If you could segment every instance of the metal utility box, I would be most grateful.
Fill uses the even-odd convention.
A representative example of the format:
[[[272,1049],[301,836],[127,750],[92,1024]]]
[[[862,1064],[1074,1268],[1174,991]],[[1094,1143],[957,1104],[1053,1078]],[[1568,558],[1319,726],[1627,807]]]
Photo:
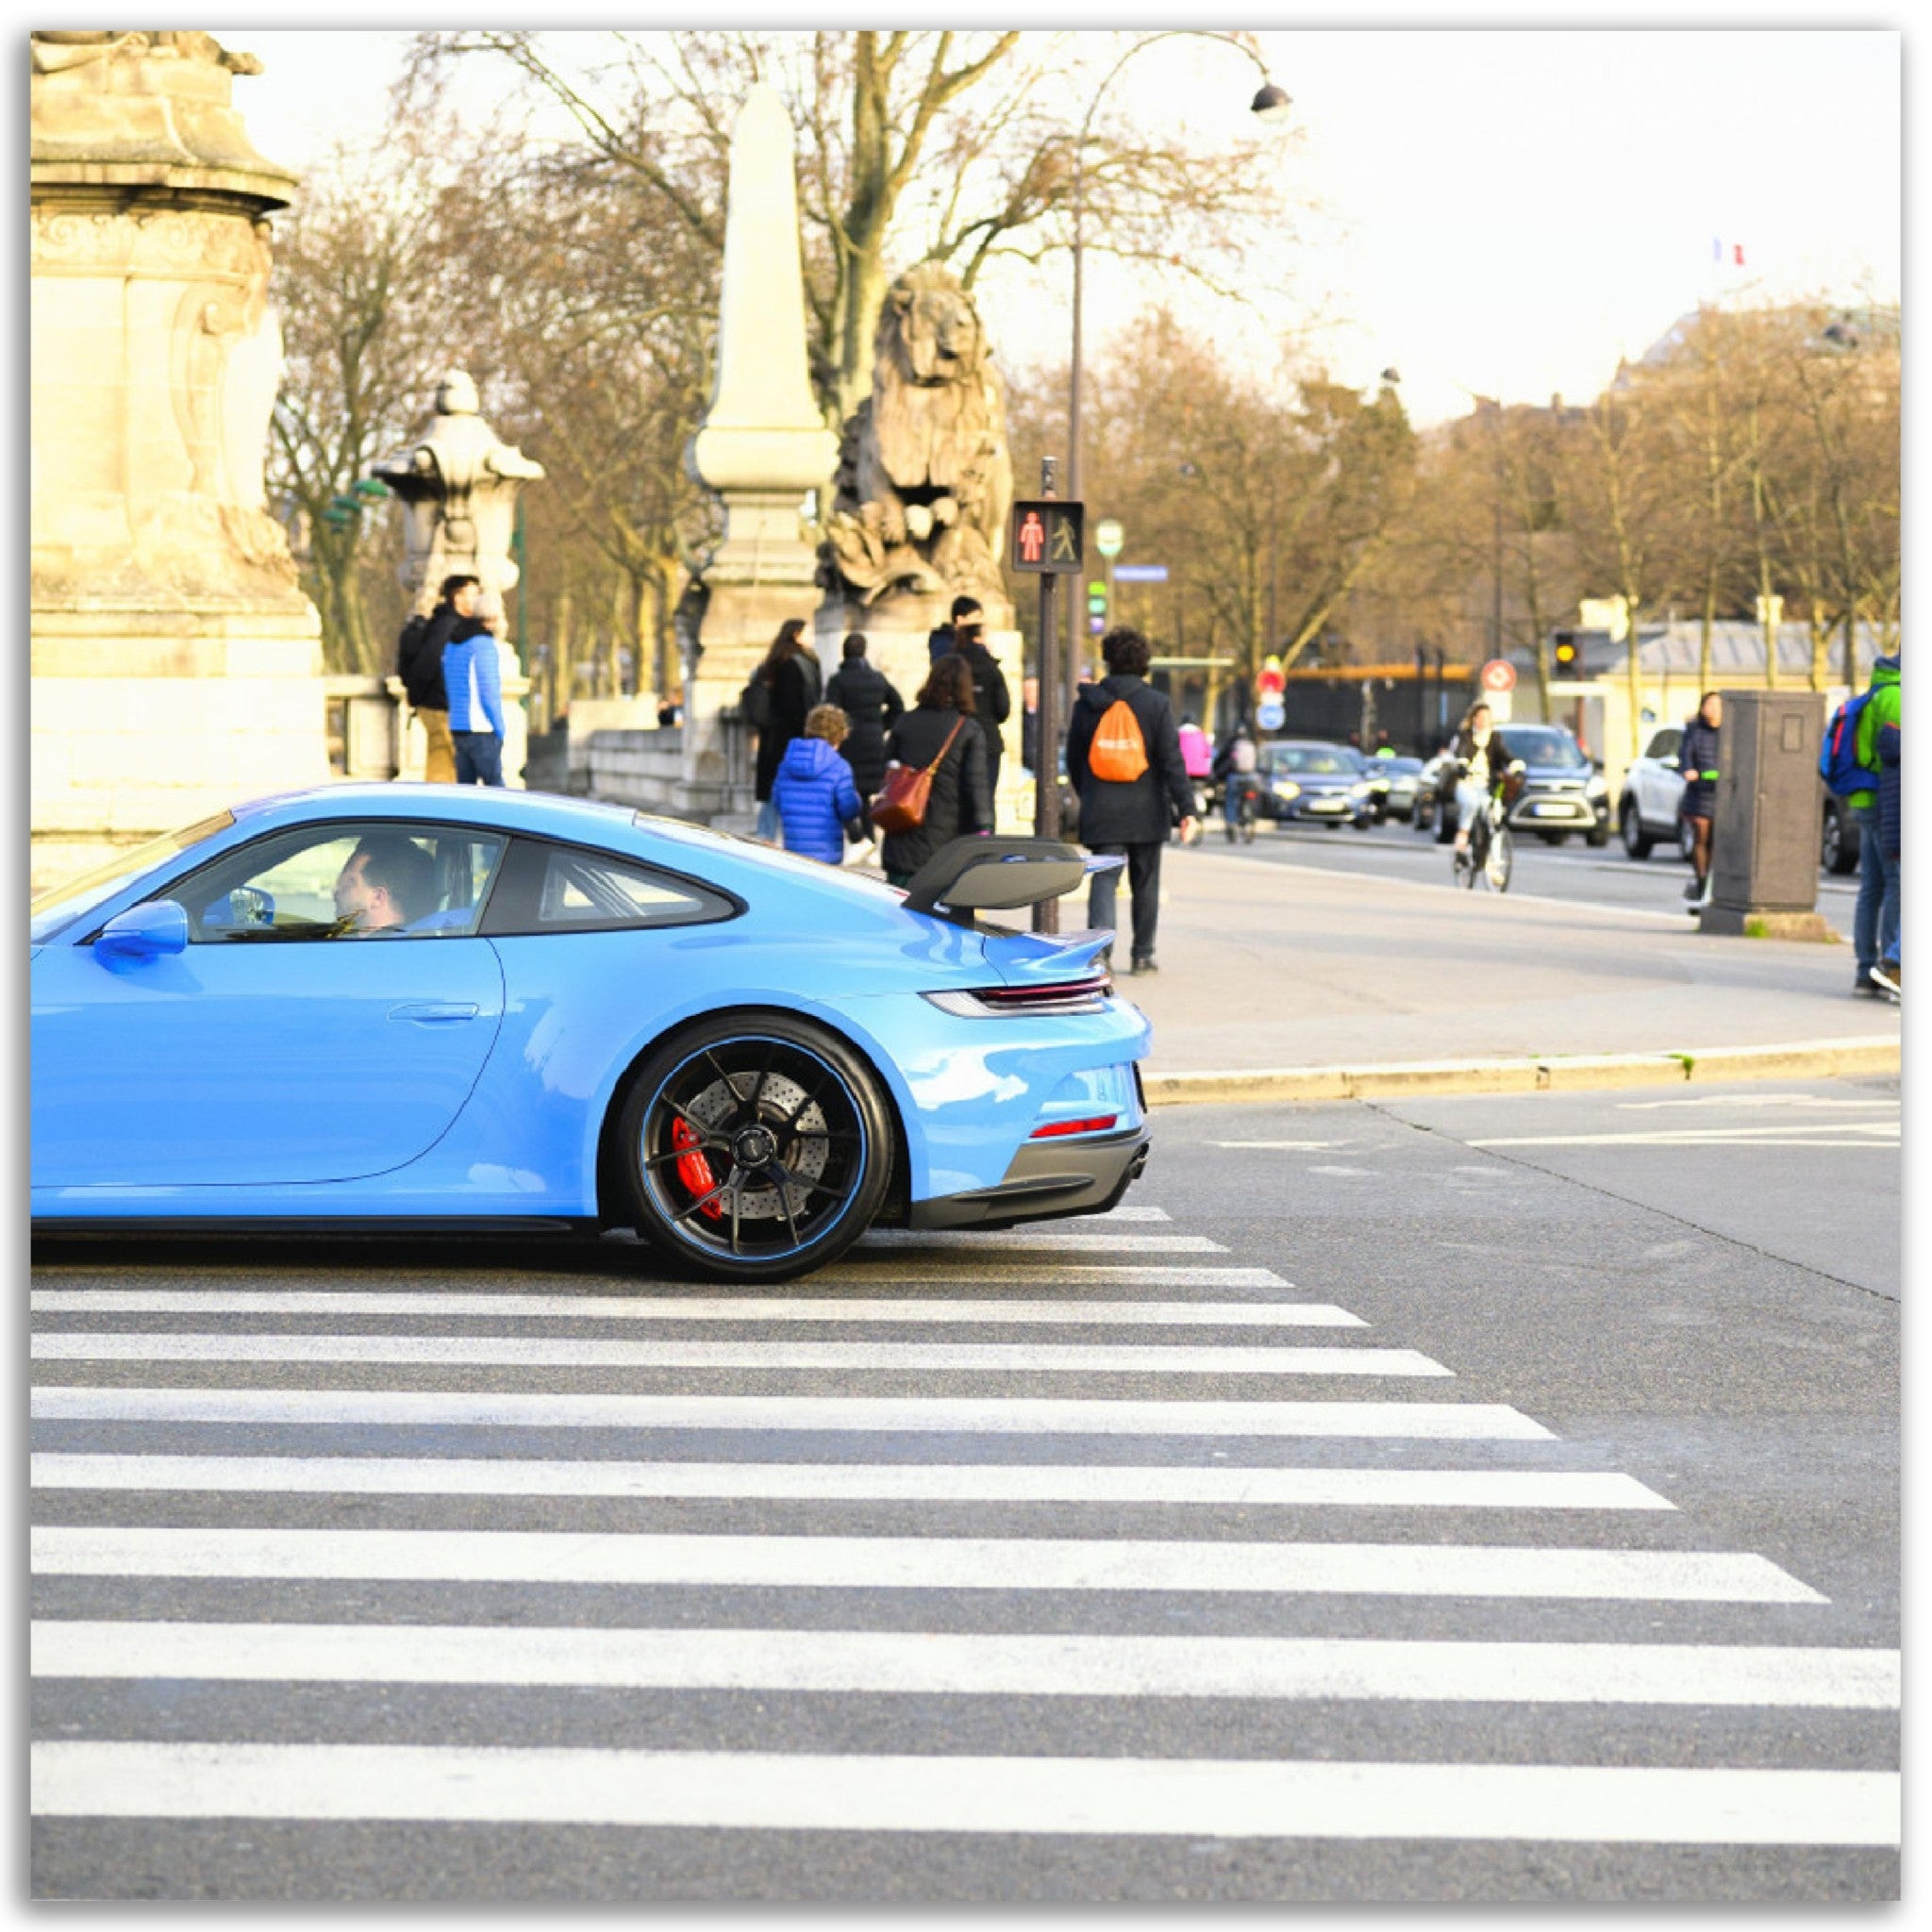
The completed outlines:
[[[1703,930],[1719,932],[1774,931],[1799,937],[1807,927],[1793,915],[1815,915],[1820,842],[1818,758],[1824,719],[1824,699],[1819,693],[1729,690],[1724,691],[1713,829],[1711,900],[1701,920]]]

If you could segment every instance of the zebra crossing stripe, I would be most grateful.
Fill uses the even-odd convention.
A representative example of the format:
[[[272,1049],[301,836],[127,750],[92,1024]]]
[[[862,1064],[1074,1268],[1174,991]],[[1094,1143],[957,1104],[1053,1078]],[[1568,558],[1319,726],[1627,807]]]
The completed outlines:
[[[1729,1706],[1894,1710],[1901,1705],[1900,1657],[1896,1650],[1589,1642],[1511,1642],[814,1630],[706,1630],[75,1621],[39,1621],[30,1627],[30,1674],[38,1678],[405,1683],[1024,1696],[1216,1697]]]
[[[1101,1255],[1172,1253],[1216,1254],[1228,1252],[1225,1245],[1202,1235],[1130,1233],[1115,1230],[1074,1231],[1039,1227],[1006,1231],[873,1229],[851,1251],[857,1256],[916,1249],[963,1251],[974,1257],[985,1253],[1037,1252],[1084,1252]]]
[[[724,1498],[945,1502],[1176,1503],[1248,1506],[1672,1510],[1675,1506],[1628,1474],[1607,1472],[1193,1468],[1071,1465],[574,1461],[458,1458],[146,1456],[42,1452],[30,1457],[30,1486],[46,1490],[364,1494]]]
[[[1541,1841],[1611,1843],[1896,1846],[1901,1837],[1901,1779],[1892,1772],[1519,1765],[799,1755],[395,1745],[61,1741],[30,1746],[30,1807],[38,1817],[216,1818],[566,1824],[681,1828],[1072,1834],[1144,1837]]]
[[[1111,1326],[1366,1327],[1362,1319],[1334,1305],[1306,1303],[1128,1301],[849,1296],[660,1296],[461,1291],[86,1290],[33,1290],[29,1307],[38,1314],[192,1314],[354,1315],[574,1319],[613,1321],[693,1322],[1091,1324]]]
[[[935,1271],[916,1257],[899,1260],[880,1253],[872,1265],[854,1265],[849,1257],[814,1274],[814,1284],[828,1287],[876,1283],[889,1267],[893,1285],[958,1286],[968,1278],[978,1289],[1007,1281],[1035,1285],[1041,1280],[1040,1265],[991,1253],[960,1256],[962,1265]],[[1287,1289],[1294,1286],[1274,1271],[1261,1267],[1054,1263],[1050,1279],[1056,1287],[1083,1281],[1118,1288],[1203,1288],[1213,1290]]]
[[[31,1358],[61,1361],[347,1362],[532,1367],[748,1368],[992,1372],[1008,1374],[1124,1373],[1387,1377],[1446,1377],[1452,1372],[1415,1350],[1378,1347],[1182,1346],[1041,1342],[979,1343],[874,1341],[729,1341],[534,1337],[208,1333],[73,1330],[31,1336]]]
[[[1750,1554],[1537,1547],[1133,1540],[739,1536],[51,1525],[29,1530],[34,1574],[799,1588],[1123,1591],[1164,1591],[1820,1604],[1827,1600],[1760,1556]]]
[[[155,1388],[114,1385],[40,1385],[29,1391],[33,1419],[192,1422],[284,1425],[555,1427],[1214,1437],[1549,1441],[1553,1432],[1506,1404],[1337,1401],[1153,1401],[1108,1399],[608,1394],[275,1388]]]

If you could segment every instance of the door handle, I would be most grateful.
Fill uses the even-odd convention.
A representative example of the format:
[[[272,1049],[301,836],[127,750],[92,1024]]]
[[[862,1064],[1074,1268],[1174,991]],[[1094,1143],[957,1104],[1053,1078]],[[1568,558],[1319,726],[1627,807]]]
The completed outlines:
[[[475,1004],[424,1002],[400,1005],[390,1009],[388,1018],[425,1024],[442,1024],[471,1020],[478,1015],[480,1008]]]

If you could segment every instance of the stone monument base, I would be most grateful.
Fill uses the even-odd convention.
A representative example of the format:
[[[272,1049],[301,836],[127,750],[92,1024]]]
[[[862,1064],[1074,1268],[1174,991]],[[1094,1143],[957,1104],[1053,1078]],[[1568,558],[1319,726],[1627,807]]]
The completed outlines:
[[[305,603],[286,613],[208,608],[142,612],[35,608],[31,615],[30,701],[30,888],[34,891],[136,844],[255,796],[327,780],[325,701],[316,612]]]
[[[1704,933],[1837,943],[1838,936],[1822,915],[1814,911],[1755,909],[1710,904],[1700,908],[1699,930]]]

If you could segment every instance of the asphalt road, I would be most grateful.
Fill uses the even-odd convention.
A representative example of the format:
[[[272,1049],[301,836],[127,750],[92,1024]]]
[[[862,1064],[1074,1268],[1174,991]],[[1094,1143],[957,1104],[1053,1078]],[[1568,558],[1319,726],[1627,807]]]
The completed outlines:
[[[838,1270],[746,1302],[650,1275],[625,1248],[42,1244],[33,1271],[36,1896],[364,1901],[1870,1901],[1898,1896],[1898,1086],[1881,1081],[1163,1111],[1151,1168],[1120,1216],[988,1238],[875,1239]]]
[[[1689,919],[1683,896],[1690,869],[1669,849],[1658,845],[1647,861],[1631,860],[1614,834],[1607,847],[1591,848],[1576,836],[1552,846],[1532,835],[1518,833],[1513,838],[1515,859],[1510,892]],[[1436,843],[1434,830],[1420,834],[1408,824],[1393,821],[1361,831],[1346,826],[1262,823],[1248,854],[1288,864],[1439,884],[1450,881],[1450,848]],[[1857,874],[1839,876],[1820,872],[1817,909],[1834,929],[1849,940],[1857,891]],[[1207,843],[1224,850],[1224,834],[1218,819],[1208,824]]]

